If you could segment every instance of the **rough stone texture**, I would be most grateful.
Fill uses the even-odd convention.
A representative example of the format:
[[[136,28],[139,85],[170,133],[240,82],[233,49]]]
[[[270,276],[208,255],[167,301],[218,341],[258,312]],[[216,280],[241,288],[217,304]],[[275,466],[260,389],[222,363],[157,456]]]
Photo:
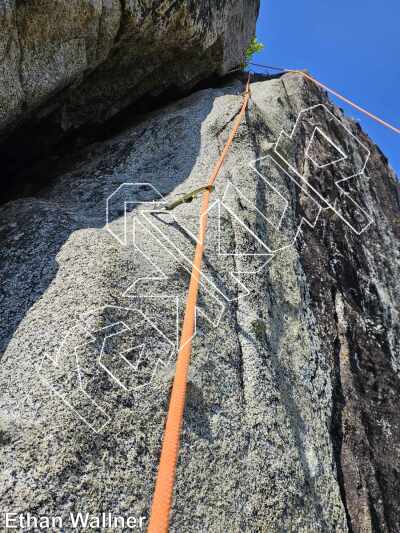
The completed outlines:
[[[242,61],[247,44],[254,34],[259,4],[258,0],[187,0],[181,1],[163,0],[37,0],[19,2],[15,0],[0,0],[0,134],[5,134],[18,123],[27,118],[38,120],[50,115],[53,129],[65,132],[83,125],[100,123],[142,96],[151,92],[155,94],[171,89],[186,88],[216,73],[223,74],[235,67]]]
[[[171,526],[173,532],[397,532],[400,508],[399,347],[399,201],[395,177],[381,152],[360,129],[329,102],[326,96],[299,75],[289,75],[252,84],[252,101],[214,193],[221,206],[211,210],[197,330],[195,338]],[[108,141],[92,145],[55,165],[53,184],[36,197],[7,203],[1,210],[1,352],[2,465],[1,508],[67,516],[70,511],[112,512],[116,515],[148,514],[167,406],[172,364],[168,359],[174,337],[175,296],[182,308],[197,224],[198,200],[167,213],[145,213],[162,205],[154,186],[168,200],[204,184],[222,147],[241,102],[242,84],[238,82],[224,88],[201,91],[152,115]],[[323,103],[332,115],[319,106],[303,123],[296,150],[284,137],[286,165],[271,150],[282,129],[290,133],[301,110]],[[363,177],[342,184],[349,195],[339,194],[332,181],[365,158],[366,147],[372,152]],[[305,157],[306,142],[316,125],[349,156],[340,166],[322,166],[335,159],[335,149],[318,133],[308,152],[320,166]],[[358,236],[340,217],[359,230],[366,221],[350,201],[353,197],[368,211],[373,223]],[[293,157],[314,191],[287,175]],[[137,184],[120,188],[109,205],[109,231],[105,227],[105,200],[124,183]],[[335,202],[336,215],[321,198]],[[151,375],[158,357],[163,363]],[[280,252],[264,256],[266,248]],[[104,331],[111,335],[103,345]]]

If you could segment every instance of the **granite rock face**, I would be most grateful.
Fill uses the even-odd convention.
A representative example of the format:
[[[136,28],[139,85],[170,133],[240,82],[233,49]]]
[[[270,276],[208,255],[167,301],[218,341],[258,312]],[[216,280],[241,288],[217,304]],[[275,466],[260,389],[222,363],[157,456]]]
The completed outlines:
[[[214,192],[207,241],[171,527],[173,532],[397,532],[400,508],[399,345],[400,212],[396,179],[384,156],[360,128],[329,101],[325,94],[299,75],[289,74],[253,84],[250,106]],[[203,90],[152,114],[107,141],[96,143],[57,162],[53,169],[54,180],[40,195],[7,203],[0,210],[1,325],[1,507],[12,511],[65,516],[65,531],[73,531],[67,514],[82,510],[95,514],[110,510],[114,515],[148,515],[154,484],[174,362],[177,330],[182,314],[198,222],[199,199],[166,213],[162,207],[180,194],[204,185],[222,148],[241,103],[242,81],[218,88]]]
[[[242,62],[246,46],[254,34],[259,4],[258,0],[179,1],[165,0],[41,0],[18,2],[14,0],[0,0],[0,135],[5,135],[18,124],[27,120],[39,122],[48,116],[54,133],[64,133],[81,126],[99,124],[142,96],[190,87],[213,74],[224,74]]]

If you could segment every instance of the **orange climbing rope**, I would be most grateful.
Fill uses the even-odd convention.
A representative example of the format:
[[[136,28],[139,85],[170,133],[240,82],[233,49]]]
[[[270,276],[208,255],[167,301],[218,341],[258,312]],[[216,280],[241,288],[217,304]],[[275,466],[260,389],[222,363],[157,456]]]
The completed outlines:
[[[338,98],[351,106],[375,121],[396,133],[400,134],[400,129],[387,122],[363,108],[358,105],[338,92],[317,80],[312,76],[303,71],[299,70],[291,70],[285,69],[285,72],[290,73],[297,73],[302,75],[306,78],[313,82],[320,87],[324,89]]]
[[[222,153],[215,166],[208,183],[203,193],[199,225],[199,230],[188,293],[174,380],[164,434],[157,478],[153,498],[148,529],[148,533],[167,533],[168,529],[178,455],[185,403],[187,379],[192,347],[192,339],[194,332],[195,317],[204,248],[208,219],[209,198],[214,184],[219,174],[244,115],[250,98],[250,74],[249,76],[244,94],[241,108]],[[252,63],[257,66],[279,70],[285,73],[300,74],[314,83],[387,128],[399,134],[400,129],[381,119],[316,79],[304,71],[300,70],[281,68]]]
[[[331,88],[318,80],[303,70],[292,69],[288,69],[281,67],[275,67],[267,65],[263,65],[258,63],[250,63],[253,65],[267,69],[270,69],[280,71],[284,73],[300,74],[320,87],[324,89],[329,93],[332,94],[355,109],[367,116],[376,122],[393,131],[396,133],[400,134],[400,128],[397,127],[391,124],[365,109],[360,106],[337,91]]]
[[[198,236],[193,263],[179,348],[176,365],[175,376],[172,389],[163,440],[158,472],[154,493],[148,529],[148,533],[164,533],[168,531],[169,518],[173,494],[176,468],[179,450],[180,436],[184,412],[188,371],[192,348],[192,338],[194,333],[195,317],[204,248],[208,219],[208,210],[210,193],[223,165],[233,140],[243,119],[250,97],[250,74],[246,86],[240,111],[234,123],[232,130],[221,154],[214,168],[206,188],[203,193],[200,215]]]

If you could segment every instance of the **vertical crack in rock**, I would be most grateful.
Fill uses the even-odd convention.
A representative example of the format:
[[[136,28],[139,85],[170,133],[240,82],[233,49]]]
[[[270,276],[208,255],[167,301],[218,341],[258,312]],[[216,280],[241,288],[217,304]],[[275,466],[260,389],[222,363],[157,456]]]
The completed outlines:
[[[284,90],[286,101],[290,110],[291,110],[292,115],[292,119],[296,117],[296,112],[293,106],[286,86],[285,81],[283,78],[280,78],[280,80],[282,84]]]
[[[232,306],[234,315],[235,326],[235,330],[237,341],[237,345],[239,350],[237,360],[238,364],[237,365],[238,378],[240,386],[243,405],[246,403],[245,377],[244,354],[240,332],[239,308],[240,304],[239,295],[239,287],[236,283],[236,289],[235,300]],[[219,156],[221,156],[227,138],[223,136],[223,135],[236,118],[240,112],[240,101],[238,101],[238,109],[233,114],[214,134],[218,147]],[[234,267],[234,272],[238,272],[238,266],[236,258],[236,255],[238,251],[238,245],[236,232],[231,220],[230,216],[228,216],[226,221],[227,227],[229,223],[229,233],[232,235],[234,244],[233,248],[234,252],[232,259]],[[227,175],[227,179],[231,181],[231,177],[228,171]],[[228,133],[229,136],[230,131]]]
[[[120,18],[118,31],[116,33],[114,40],[114,45],[118,45],[122,35],[123,35],[124,29],[124,23],[126,19],[127,15],[127,6],[126,1],[128,0],[119,0],[121,13]]]
[[[237,366],[239,382],[242,392],[242,398],[245,410],[246,398],[246,387],[245,372],[244,353],[240,331],[239,306],[240,306],[239,293],[239,288],[236,284],[236,299],[234,303],[235,328],[238,346],[238,355],[237,359],[238,363],[238,368]],[[236,259],[236,254],[238,251],[238,245],[236,232],[229,216],[230,227],[230,231],[233,237],[234,243],[234,247],[235,253],[233,257],[234,271],[237,272],[238,270],[238,265]]]
[[[343,319],[343,301],[341,296],[332,288],[332,294],[335,311],[334,315],[337,331],[337,346],[335,349],[335,359],[333,367],[332,415],[331,426],[330,430],[331,434],[334,459],[342,501],[346,512],[347,522],[349,533],[353,533],[351,518],[347,505],[346,490],[342,465],[343,422],[342,419],[342,413],[345,403],[343,395],[341,379],[341,365],[343,357],[349,357],[348,344],[346,336],[346,326]]]
[[[104,12],[105,8],[104,7],[104,0],[100,0],[101,2],[101,9],[98,22],[97,35],[96,51],[96,55],[97,61],[100,57],[100,45],[101,45],[100,41],[102,33],[102,29]]]
[[[348,327],[345,317],[345,306],[343,298],[338,291],[335,297],[335,305],[337,320],[337,328],[339,344],[339,372],[342,391],[345,401],[342,411],[342,440],[340,452],[340,466],[344,482],[343,490],[350,523],[351,530],[360,533],[364,531],[377,531],[376,527],[379,523],[377,505],[380,514],[384,514],[384,508],[378,503],[384,501],[378,485],[375,489],[368,481],[368,477],[377,475],[372,467],[358,467],[360,457],[354,456],[358,449],[353,445],[352,440],[363,440],[364,446],[370,441],[364,427],[362,414],[356,404],[357,392],[351,367],[354,362],[354,357],[351,352],[347,331]],[[388,531],[387,526],[382,522],[380,531]],[[371,495],[378,489],[378,494],[371,500]],[[373,503],[377,495],[379,500]],[[365,452],[369,452],[365,446]]]
[[[18,20],[18,12],[17,7],[15,2],[14,9],[15,31],[16,38],[18,45],[19,51],[18,66],[18,70],[19,80],[23,97],[21,104],[23,110],[26,105],[26,102],[24,85],[23,70],[23,61],[24,63],[23,54],[23,49],[20,37],[20,32]]]

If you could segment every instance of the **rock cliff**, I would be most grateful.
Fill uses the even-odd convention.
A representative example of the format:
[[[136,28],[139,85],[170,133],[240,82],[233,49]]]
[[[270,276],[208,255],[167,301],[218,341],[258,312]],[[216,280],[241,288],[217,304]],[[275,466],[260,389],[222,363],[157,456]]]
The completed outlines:
[[[253,83],[250,107],[214,193],[183,435],[171,531],[270,531],[398,531],[399,499],[399,320],[398,312],[399,246],[399,206],[395,177],[382,154],[355,122],[346,118],[319,89],[296,74]],[[39,195],[10,202],[1,208],[2,340],[1,383],[3,481],[2,508],[68,515],[72,511],[148,514],[155,476],[173,366],[177,316],[181,316],[194,246],[198,203],[186,204],[169,213],[161,211],[165,201],[204,184],[239,108],[244,83],[237,81],[219,88],[203,90],[154,113],[108,140],[87,147],[56,163],[54,181]]]
[[[53,155],[57,147],[98,130],[104,122],[133,106],[132,112],[142,112],[149,103],[186,94],[194,86],[207,79],[225,74],[243,62],[245,50],[254,33],[260,0],[57,0],[39,0],[24,2],[13,0],[0,0],[0,157],[5,175],[0,193],[0,202],[25,191],[26,170],[37,158]]]
[[[400,198],[397,179],[381,151],[362,130],[328,99],[327,95],[298,73],[253,79],[250,105],[213,193],[172,517],[171,532],[200,532],[399,532],[400,495],[400,379],[399,281],[400,277]],[[238,75],[138,117],[129,116],[105,138],[38,165],[35,172],[44,173],[46,186],[32,196],[18,198],[0,207],[0,406],[1,508],[10,512],[64,517],[64,531],[74,531],[68,513],[148,516],[156,473],[180,327],[197,232],[199,199],[168,212],[163,207],[181,194],[204,185],[222,149],[240,107],[244,82]],[[0,35],[3,57],[0,113],[3,132],[41,112],[61,130],[103,120],[149,91],[161,92],[181,81],[188,87],[216,72],[223,73],[238,63],[253,26],[258,2],[70,2],[70,9],[49,10],[45,2],[2,2],[0,13],[7,32]]]
[[[222,74],[237,66],[243,60],[246,47],[253,35],[259,4],[258,0],[179,1],[165,0],[62,0],[55,3],[49,0],[21,2],[9,0],[0,2],[0,52],[1,56],[0,113],[0,133],[27,118],[39,120],[51,114],[52,125],[64,131],[90,123],[98,124],[149,92],[157,95],[170,88],[187,88],[215,73]]]

